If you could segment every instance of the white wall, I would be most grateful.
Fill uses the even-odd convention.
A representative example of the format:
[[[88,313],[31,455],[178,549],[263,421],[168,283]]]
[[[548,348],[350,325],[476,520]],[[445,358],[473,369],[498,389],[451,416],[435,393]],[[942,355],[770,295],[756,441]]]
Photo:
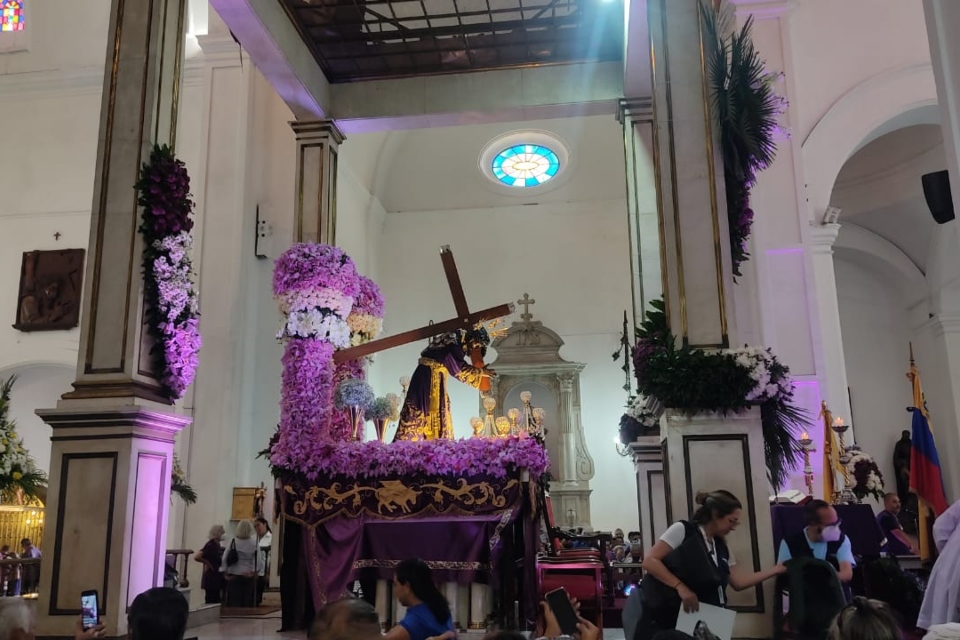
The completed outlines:
[[[902,430],[910,428],[910,415],[904,409],[912,404],[911,387],[905,376],[909,357],[909,343],[912,338],[908,317],[900,295],[882,275],[856,262],[838,256],[834,259],[843,335],[843,344],[852,404],[852,421],[855,426],[857,444],[876,459],[883,474],[887,490],[895,490],[896,485],[892,459],[894,445],[899,438]]]
[[[530,311],[547,326],[559,333],[566,344],[560,354],[568,360],[585,363],[581,385],[582,417],[588,448],[596,463],[591,504],[593,526],[600,529],[635,528],[638,521],[634,474],[631,461],[617,456],[613,442],[625,400],[622,371],[609,355],[617,349],[624,308],[630,307],[629,257],[625,243],[619,242],[625,230],[625,203],[623,199],[565,204],[391,214],[386,219],[380,284],[385,294],[388,332],[393,333],[450,317],[454,313],[436,248],[449,243],[454,251],[468,302],[474,310],[517,300],[526,292],[537,301]],[[411,374],[424,343],[394,349],[379,355],[377,363],[383,386],[377,393],[395,392],[400,376]],[[452,380],[449,387],[457,437],[470,436],[469,417],[479,414],[479,392]],[[610,489],[624,486],[632,488],[626,494]]]

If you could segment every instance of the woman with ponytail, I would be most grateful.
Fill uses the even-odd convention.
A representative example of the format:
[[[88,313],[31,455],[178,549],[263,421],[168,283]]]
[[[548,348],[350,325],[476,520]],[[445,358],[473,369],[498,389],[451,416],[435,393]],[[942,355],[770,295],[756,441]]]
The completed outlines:
[[[453,630],[452,616],[448,602],[433,582],[432,571],[426,563],[419,559],[408,559],[399,563],[395,572],[393,584],[393,593],[400,604],[407,608],[405,617],[384,636],[384,640],[422,640],[441,635]]]
[[[658,632],[675,629],[680,608],[688,612],[697,612],[700,602],[721,607],[726,606],[726,588],[728,584],[738,591],[752,587],[785,571],[783,564],[764,571],[752,572],[740,568],[726,543],[726,536],[735,530],[739,524],[742,508],[740,501],[728,491],[719,490],[708,493],[700,492],[696,497],[698,508],[689,521],[679,521],[670,526],[643,559],[645,574],[641,586],[643,607],[641,617],[632,640],[651,640]]]

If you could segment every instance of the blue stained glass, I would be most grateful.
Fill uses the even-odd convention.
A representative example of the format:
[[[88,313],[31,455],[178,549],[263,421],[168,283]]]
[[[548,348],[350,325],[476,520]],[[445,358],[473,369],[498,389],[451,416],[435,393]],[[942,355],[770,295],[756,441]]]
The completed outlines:
[[[542,145],[522,144],[509,147],[501,151],[493,160],[491,166],[492,171],[497,180],[508,186],[519,187],[534,187],[544,183],[556,176],[560,168],[560,160],[554,151]]]

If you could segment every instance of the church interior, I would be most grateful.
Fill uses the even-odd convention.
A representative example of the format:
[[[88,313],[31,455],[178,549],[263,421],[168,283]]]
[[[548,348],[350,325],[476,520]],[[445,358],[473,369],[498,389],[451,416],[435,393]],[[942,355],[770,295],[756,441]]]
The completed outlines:
[[[35,637],[143,638],[135,600],[165,586],[183,595],[186,637],[340,638],[323,622],[343,597],[363,601],[387,638],[547,636],[560,621],[556,593],[578,599],[576,638],[641,640],[682,627],[689,598],[719,610],[707,633],[722,639],[815,636],[867,607],[893,611],[902,638],[938,637],[937,626],[960,621],[960,240],[951,194],[960,181],[960,50],[951,35],[960,24],[960,4],[947,0],[88,0],[0,0],[0,170],[7,178],[0,218],[0,299],[12,323],[0,326],[0,618],[8,600],[26,607]],[[812,633],[795,578],[820,562],[840,595],[836,610]],[[422,634],[410,620],[427,599],[403,576],[424,566],[453,629]],[[690,539],[722,585],[699,593],[680,559]],[[666,584],[666,623],[653,596]]]

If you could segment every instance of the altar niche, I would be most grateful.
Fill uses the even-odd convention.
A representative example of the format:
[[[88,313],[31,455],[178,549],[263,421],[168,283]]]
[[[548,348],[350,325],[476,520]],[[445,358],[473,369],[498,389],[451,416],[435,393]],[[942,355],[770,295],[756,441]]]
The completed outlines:
[[[532,405],[545,409],[546,443],[551,462],[550,471],[551,476],[550,491],[558,525],[591,529],[590,498],[591,490],[589,484],[595,473],[593,460],[588,450],[581,420],[580,373],[586,365],[564,360],[558,352],[564,343],[558,334],[534,319],[529,307],[535,302],[527,294],[517,303],[524,306],[522,321],[513,323],[504,335],[494,340],[491,346],[496,352],[498,358],[489,365],[498,375],[492,379],[490,393],[505,412],[508,408],[523,406],[518,395],[524,391],[532,392]]]

